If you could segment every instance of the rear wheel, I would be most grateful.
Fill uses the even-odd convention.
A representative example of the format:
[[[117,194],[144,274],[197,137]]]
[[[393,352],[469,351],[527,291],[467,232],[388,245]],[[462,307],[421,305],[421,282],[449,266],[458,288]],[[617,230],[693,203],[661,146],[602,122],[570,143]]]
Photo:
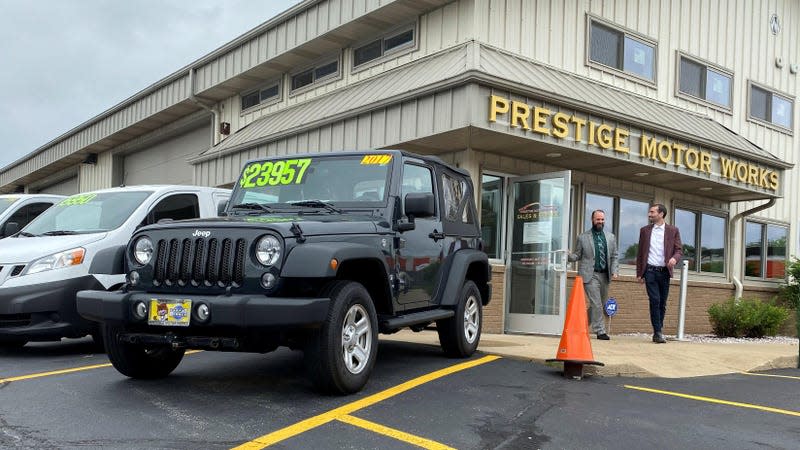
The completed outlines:
[[[360,283],[349,281],[336,281],[327,289],[331,302],[327,318],[321,327],[313,333],[306,347],[304,356],[309,375],[316,388],[322,392],[336,394],[348,394],[360,391],[367,382],[373,368],[377,355],[378,340],[377,317],[370,295]]]
[[[482,304],[480,292],[473,281],[468,280],[463,284],[460,294],[455,316],[447,319],[437,321],[437,330],[442,348],[447,355],[453,357],[467,357],[473,354],[477,348],[480,340],[482,319]]]
[[[133,344],[122,341],[119,336],[124,330],[122,326],[104,326],[103,337],[109,358],[113,366],[122,374],[132,378],[145,379],[163,378],[170,374],[180,363],[184,355],[185,349],[174,350],[166,346],[147,346],[140,344]]]

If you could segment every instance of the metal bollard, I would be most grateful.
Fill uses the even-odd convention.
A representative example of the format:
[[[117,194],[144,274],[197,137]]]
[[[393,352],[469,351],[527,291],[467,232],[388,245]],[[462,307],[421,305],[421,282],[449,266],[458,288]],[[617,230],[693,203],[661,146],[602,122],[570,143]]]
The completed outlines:
[[[679,302],[679,310],[678,327],[677,340],[684,340],[684,334],[685,314],[688,279],[688,268],[689,262],[684,259],[681,271],[680,291]]]

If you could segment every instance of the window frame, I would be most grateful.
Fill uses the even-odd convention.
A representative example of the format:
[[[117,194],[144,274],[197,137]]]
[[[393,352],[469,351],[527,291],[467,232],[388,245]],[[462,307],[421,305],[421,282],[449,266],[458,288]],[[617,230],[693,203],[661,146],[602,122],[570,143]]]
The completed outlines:
[[[585,65],[601,71],[610,73],[647,86],[653,88],[657,88],[658,78],[658,42],[654,39],[635,31],[611,22],[593,14],[586,14]],[[622,68],[613,67],[592,59],[591,51],[592,27],[594,23],[618,33],[622,39],[621,52],[623,59]],[[624,66],[624,40],[626,36],[642,44],[652,47],[653,51],[653,79],[651,80],[629,71],[625,71]]]
[[[619,246],[620,204],[620,200],[622,199],[644,203],[650,206],[654,201],[652,195],[641,193],[613,191],[607,187],[603,187],[587,185],[580,194],[581,206],[580,211],[577,211],[579,223],[579,229],[577,226],[572,239],[573,249],[577,242],[577,237],[588,229],[584,223],[587,210],[586,196],[590,194],[611,198],[613,205],[612,217],[616,221],[611,224],[610,230],[615,236],[617,240],[618,251],[621,253],[623,249]],[[631,269],[635,268],[635,264],[625,264],[619,263],[620,268],[626,268]],[[643,219],[645,222],[643,226],[647,225],[646,211]],[[638,243],[638,235],[636,239]],[[618,259],[622,260],[621,256]]]
[[[676,97],[732,115],[733,113],[733,97],[735,78],[734,72],[723,67],[705,60],[688,54],[676,49],[676,66],[675,95]],[[703,82],[703,87],[707,87],[707,73],[709,68],[730,78],[730,91],[728,96],[729,106],[721,105],[709,100],[695,96],[681,90],[681,80],[682,78],[681,63],[683,59],[687,60],[703,67],[706,78]]]
[[[729,263],[731,259],[729,252],[729,227],[724,225],[724,235],[723,240],[725,253],[723,271],[719,272],[701,271],[702,249],[702,216],[705,215],[713,216],[722,219],[727,226],[730,220],[730,212],[726,210],[717,208],[682,202],[675,202],[672,208],[672,218],[671,223],[676,225],[677,213],[678,209],[696,214],[696,219],[694,232],[695,238],[695,269],[689,269],[691,274],[706,277],[726,278],[730,270],[731,266]]]
[[[785,283],[787,274],[786,269],[790,261],[790,253],[789,240],[791,236],[791,224],[787,223],[758,218],[752,219],[745,219],[742,229],[742,274],[746,280],[770,283]],[[768,256],[768,226],[784,228],[786,231],[785,263],[784,278],[770,278],[766,277]],[[756,224],[762,227],[760,244],[761,248],[760,262],[761,274],[758,276],[746,275],[747,249],[747,240],[746,236],[748,223]]]
[[[247,113],[278,103],[283,100],[284,93],[282,76],[278,78],[274,78],[266,82],[261,84],[256,88],[245,91],[239,96],[240,100],[240,109],[241,113]],[[243,103],[246,96],[253,94],[254,93],[259,93],[259,102],[254,105],[245,108]],[[277,95],[263,100],[260,97],[261,91],[274,86],[277,86]]]
[[[343,75],[342,64],[342,52],[338,51],[335,56],[331,55],[318,59],[313,63],[288,73],[288,86],[289,96],[297,95],[335,81],[341,80]],[[295,88],[293,87],[295,77],[310,71],[312,75],[311,83]],[[320,68],[334,62],[337,63],[337,71],[319,78],[316,77],[316,71]]]
[[[792,96],[776,90],[765,85],[756,82],[752,80],[748,80],[747,89],[747,120],[754,123],[765,126],[773,130],[792,136],[794,135],[793,129],[796,124],[795,109],[796,98]],[[752,115],[752,91],[754,87],[766,92],[770,95],[769,100],[769,107],[768,111],[771,119],[772,113],[771,109],[772,105],[772,97],[776,96],[790,102],[791,123],[789,128],[783,126],[775,123],[770,120],[761,119]]]
[[[351,73],[357,73],[385,62],[390,59],[395,58],[410,53],[419,49],[419,31],[418,20],[413,22],[396,27],[385,33],[374,37],[368,40],[359,41],[356,45],[351,46],[349,53],[351,62],[350,65]],[[368,45],[372,44],[377,41],[381,41],[381,55],[375,58],[357,65],[355,59],[356,51]],[[400,35],[409,31],[413,31],[413,38],[411,42],[394,48],[389,50],[385,50],[385,42],[386,40]]]
[[[484,175],[500,178],[501,187],[500,200],[500,220],[498,221],[501,228],[499,231],[499,239],[498,258],[489,258],[491,263],[500,264],[504,264],[506,256],[505,252],[506,244],[508,213],[508,197],[509,179],[520,176],[491,170],[481,170],[481,182],[480,189],[476,198],[482,198],[483,192],[483,183],[482,179]],[[475,204],[478,211],[478,217],[482,219],[483,210],[482,201]]]

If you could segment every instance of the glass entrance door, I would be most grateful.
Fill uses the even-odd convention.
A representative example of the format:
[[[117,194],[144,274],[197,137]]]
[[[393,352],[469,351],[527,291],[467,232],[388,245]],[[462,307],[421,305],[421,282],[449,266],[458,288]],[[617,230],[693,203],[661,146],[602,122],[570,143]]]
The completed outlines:
[[[566,301],[566,276],[568,233],[570,205],[570,171],[564,171],[510,179],[508,218],[509,251],[507,251],[506,269],[507,309],[506,331],[513,333],[562,334]]]

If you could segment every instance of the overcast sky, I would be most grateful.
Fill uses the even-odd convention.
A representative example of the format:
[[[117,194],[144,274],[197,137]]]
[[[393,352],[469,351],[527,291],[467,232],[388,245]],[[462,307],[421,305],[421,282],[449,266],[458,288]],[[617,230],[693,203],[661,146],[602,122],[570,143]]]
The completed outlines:
[[[131,96],[298,3],[297,0],[0,0],[0,167],[4,167]]]

